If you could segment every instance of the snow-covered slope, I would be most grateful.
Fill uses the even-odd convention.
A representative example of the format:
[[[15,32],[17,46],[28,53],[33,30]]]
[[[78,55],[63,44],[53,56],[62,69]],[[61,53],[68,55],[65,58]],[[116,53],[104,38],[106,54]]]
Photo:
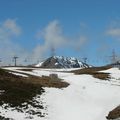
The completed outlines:
[[[36,65],[35,66],[35,67],[39,67],[45,62],[41,62]]]
[[[89,66],[81,61],[80,61],[77,59],[73,57],[68,57],[58,56],[54,56],[52,57],[51,57],[47,59],[43,62],[40,63],[36,65],[36,67],[51,68],[84,68],[89,67]]]
[[[66,81],[71,85],[66,88],[62,89],[50,88],[44,88],[46,92],[41,96],[44,104],[47,107],[45,111],[48,115],[45,116],[47,117],[40,118],[36,116],[33,116],[33,120],[107,120],[106,117],[111,110],[112,110],[120,104],[120,70],[115,68],[111,68],[113,69],[106,70],[101,72],[106,72],[111,74],[111,78],[108,82],[108,80],[102,80],[95,78],[94,78],[90,75],[75,75],[71,73],[52,71],[52,73],[57,73],[60,78]],[[23,113],[19,113],[18,111],[13,112],[9,110],[5,113],[3,112],[7,110],[5,110],[0,107],[1,114],[5,115],[6,117],[10,117],[15,119],[13,120],[28,120],[25,118],[27,114]],[[37,69],[35,70],[28,73],[30,73],[39,76],[44,75],[42,74],[49,76],[47,75],[51,74],[51,69],[45,71],[44,69]],[[37,95],[36,98],[37,100]]]

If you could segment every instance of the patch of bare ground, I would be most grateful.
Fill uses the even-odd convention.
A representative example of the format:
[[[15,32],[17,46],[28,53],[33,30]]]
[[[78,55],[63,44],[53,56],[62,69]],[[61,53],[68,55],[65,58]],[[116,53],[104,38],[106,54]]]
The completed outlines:
[[[120,118],[120,106],[117,107],[111,111],[109,113],[107,117],[105,117],[109,120],[111,120],[115,119]]]
[[[25,71],[33,71],[35,69],[30,69],[24,68],[26,69],[18,69],[16,70]]]
[[[16,70],[27,71],[33,71],[33,69],[18,69]]]
[[[53,79],[49,77],[45,76],[39,77],[29,76],[31,77],[27,80],[26,78],[26,82],[31,82],[33,84],[39,84],[43,86],[44,87],[49,87],[62,88],[68,87],[69,83],[62,81],[60,80],[62,79],[56,78],[58,79]]]
[[[12,119],[11,119],[0,116],[0,120],[14,120]]]
[[[89,74],[96,78],[104,80],[108,80],[110,77],[109,73],[105,73],[101,72],[98,71],[106,70],[111,68],[111,66],[104,66],[102,67],[93,67],[81,69],[73,71],[71,72],[74,72],[76,74]]]

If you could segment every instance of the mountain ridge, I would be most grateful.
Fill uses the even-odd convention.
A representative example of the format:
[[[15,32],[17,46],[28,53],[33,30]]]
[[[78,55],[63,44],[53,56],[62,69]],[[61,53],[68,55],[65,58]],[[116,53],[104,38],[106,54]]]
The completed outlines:
[[[37,64],[36,67],[49,68],[85,68],[89,67],[89,65],[81,61],[76,58],[72,57],[57,56],[53,56],[51,57],[50,57],[44,61]]]

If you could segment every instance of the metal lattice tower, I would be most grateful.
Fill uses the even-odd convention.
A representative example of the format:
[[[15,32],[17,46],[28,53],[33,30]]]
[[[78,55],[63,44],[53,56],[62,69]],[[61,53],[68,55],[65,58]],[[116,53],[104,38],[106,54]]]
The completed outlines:
[[[117,56],[114,49],[113,48],[112,54],[113,55],[109,57],[111,57],[111,62],[114,63],[117,61]]]
[[[14,66],[17,66],[17,59],[20,57],[14,56],[13,58],[14,62]]]

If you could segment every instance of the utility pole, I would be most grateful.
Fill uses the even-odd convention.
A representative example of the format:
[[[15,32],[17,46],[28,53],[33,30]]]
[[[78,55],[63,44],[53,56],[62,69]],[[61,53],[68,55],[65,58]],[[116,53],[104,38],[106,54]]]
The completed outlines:
[[[14,62],[14,66],[17,66],[17,61],[18,57],[16,56],[13,57]]]
[[[51,56],[55,56],[55,49],[53,45],[51,48]]]
[[[112,55],[111,57],[110,55],[111,59],[111,63],[115,63],[117,60],[116,61],[117,56],[114,49],[113,48]]]

